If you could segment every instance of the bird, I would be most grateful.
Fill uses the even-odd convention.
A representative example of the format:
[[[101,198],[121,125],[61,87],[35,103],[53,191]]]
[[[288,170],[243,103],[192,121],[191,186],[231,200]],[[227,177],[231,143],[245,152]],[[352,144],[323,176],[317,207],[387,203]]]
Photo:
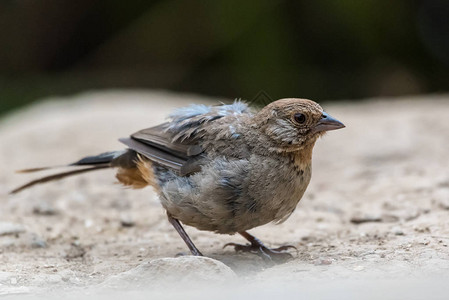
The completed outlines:
[[[194,104],[176,109],[168,116],[167,122],[137,132],[119,140],[128,148],[122,150],[105,152],[98,155],[85,157],[69,165],[73,170],[40,178],[27,183],[11,191],[12,195],[34,185],[82,173],[108,168],[116,168],[116,179],[125,186],[138,189],[150,186],[154,188],[170,222],[188,247],[192,255],[199,256],[203,255],[186,233],[182,224],[218,234],[241,234],[250,244],[227,243],[237,251],[247,251],[256,253],[269,260],[285,259],[291,256],[287,250],[294,247],[289,245],[276,248],[267,247],[247,230],[272,222],[279,224],[286,220],[294,211],[304,194],[311,179],[312,165],[312,152],[317,139],[329,131],[344,128],[344,124],[324,111],[320,105],[312,100],[295,98],[285,98],[270,103],[259,110],[238,99],[230,104],[212,105]],[[42,171],[53,167],[19,170],[23,173]]]

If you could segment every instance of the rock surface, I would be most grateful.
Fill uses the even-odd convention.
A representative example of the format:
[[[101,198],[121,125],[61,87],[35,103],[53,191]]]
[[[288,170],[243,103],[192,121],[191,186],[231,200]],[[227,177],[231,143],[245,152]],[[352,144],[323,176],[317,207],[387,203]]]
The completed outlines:
[[[114,184],[114,174],[110,169],[35,187],[13,196],[7,195],[9,190],[33,178],[37,174],[13,174],[16,169],[69,163],[83,156],[124,148],[116,140],[143,128],[160,123],[173,108],[193,103],[219,103],[216,99],[166,93],[110,91],[84,94],[70,98],[48,100],[15,112],[0,121],[0,247],[0,295],[24,294],[53,295],[58,300],[61,291],[90,296],[100,293],[106,298],[120,298],[137,290],[139,298],[146,299],[152,295],[210,299],[212,294],[219,299],[241,299],[246,294],[265,299],[285,295],[339,295],[343,298],[374,298],[383,287],[398,298],[416,299],[426,291],[433,298],[449,294],[448,285],[441,283],[449,277],[449,121],[449,96],[440,96],[374,100],[354,103],[346,102],[323,105],[329,113],[343,121],[347,129],[331,132],[318,142],[314,152],[312,181],[296,212],[283,224],[263,226],[250,231],[269,246],[294,245],[300,251],[293,261],[273,267],[254,254],[235,253],[229,248],[221,248],[227,242],[244,242],[240,236],[218,235],[186,228],[199,249],[209,258],[175,257],[179,253],[189,251],[169,223],[152,189],[128,190]],[[202,289],[190,289],[192,281],[203,283]]]
[[[102,288],[108,289],[131,289],[154,288],[168,288],[174,284],[172,283],[189,285],[197,283],[206,284],[217,284],[229,281],[236,278],[235,273],[226,265],[216,260],[205,257],[186,256],[175,258],[162,258],[143,263],[136,267],[126,272],[121,273],[110,278],[102,284]]]

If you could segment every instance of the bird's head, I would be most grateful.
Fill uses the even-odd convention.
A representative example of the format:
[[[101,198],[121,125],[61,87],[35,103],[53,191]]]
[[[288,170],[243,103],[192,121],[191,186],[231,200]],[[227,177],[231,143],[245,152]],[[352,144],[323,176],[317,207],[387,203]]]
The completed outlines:
[[[313,101],[305,99],[288,98],[286,99],[281,99],[271,103],[265,107],[255,115],[255,122],[260,129],[270,142],[270,148],[278,152],[291,152],[300,150],[306,146],[315,143],[318,137],[322,135],[327,131],[339,129],[346,126],[336,119],[324,112],[320,105]]]

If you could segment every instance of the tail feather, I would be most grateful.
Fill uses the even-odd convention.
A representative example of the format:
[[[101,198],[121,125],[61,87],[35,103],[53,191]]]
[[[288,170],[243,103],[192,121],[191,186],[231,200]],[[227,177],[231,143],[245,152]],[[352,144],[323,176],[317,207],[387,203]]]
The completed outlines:
[[[32,168],[17,170],[14,172],[19,173],[29,173],[38,172],[51,169],[57,168],[68,167],[64,165],[65,166],[56,166],[46,167]]]
[[[37,168],[30,168],[17,171],[19,173],[27,173],[36,172],[63,167],[72,167],[77,166],[85,168],[68,171],[55,174],[36,179],[29,182],[11,191],[10,194],[14,194],[19,192],[34,185],[51,181],[82,173],[102,169],[114,167],[131,168],[135,167],[136,156],[137,154],[131,150],[124,150],[122,151],[105,152],[95,156],[89,156],[69,165]]]
[[[102,153],[98,155],[85,157],[75,162],[68,165],[51,166],[45,167],[32,168],[17,170],[16,173],[29,173],[38,172],[51,169],[62,168],[69,166],[90,166],[108,163],[110,163],[117,159],[121,156],[126,153],[126,149],[122,151],[114,151]],[[121,157],[119,161],[124,161]],[[131,155],[127,155],[127,157],[129,156]]]
[[[74,170],[69,171],[55,174],[36,179],[29,182],[11,191],[10,194],[14,194],[19,192],[34,185],[51,181],[78,174],[95,170],[110,168],[110,164],[105,164],[101,165],[97,165],[92,167]]]
[[[70,164],[70,166],[71,166],[94,165],[108,163],[112,162],[115,159],[121,156],[127,152],[127,150],[122,150],[124,151],[113,151],[102,153],[98,155],[85,157],[74,163]]]

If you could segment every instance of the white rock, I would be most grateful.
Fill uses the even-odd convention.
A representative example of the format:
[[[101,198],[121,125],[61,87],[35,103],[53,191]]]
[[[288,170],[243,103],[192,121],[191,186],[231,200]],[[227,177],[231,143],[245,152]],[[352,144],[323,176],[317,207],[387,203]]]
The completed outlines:
[[[116,289],[129,288],[147,288],[150,286],[160,286],[173,284],[173,282],[179,284],[202,283],[206,282],[221,283],[236,278],[236,274],[227,266],[219,261],[206,257],[185,256],[176,258],[164,258],[152,260],[144,263],[128,271],[114,276],[106,280],[101,286],[108,289],[112,288]]]
[[[353,269],[353,270],[359,272],[357,271],[362,271],[366,268],[363,266],[362,266],[358,265],[360,266],[355,266]]]
[[[23,225],[14,223],[6,222],[0,222],[0,236],[7,235],[11,235],[20,233],[25,232],[25,228]]]

